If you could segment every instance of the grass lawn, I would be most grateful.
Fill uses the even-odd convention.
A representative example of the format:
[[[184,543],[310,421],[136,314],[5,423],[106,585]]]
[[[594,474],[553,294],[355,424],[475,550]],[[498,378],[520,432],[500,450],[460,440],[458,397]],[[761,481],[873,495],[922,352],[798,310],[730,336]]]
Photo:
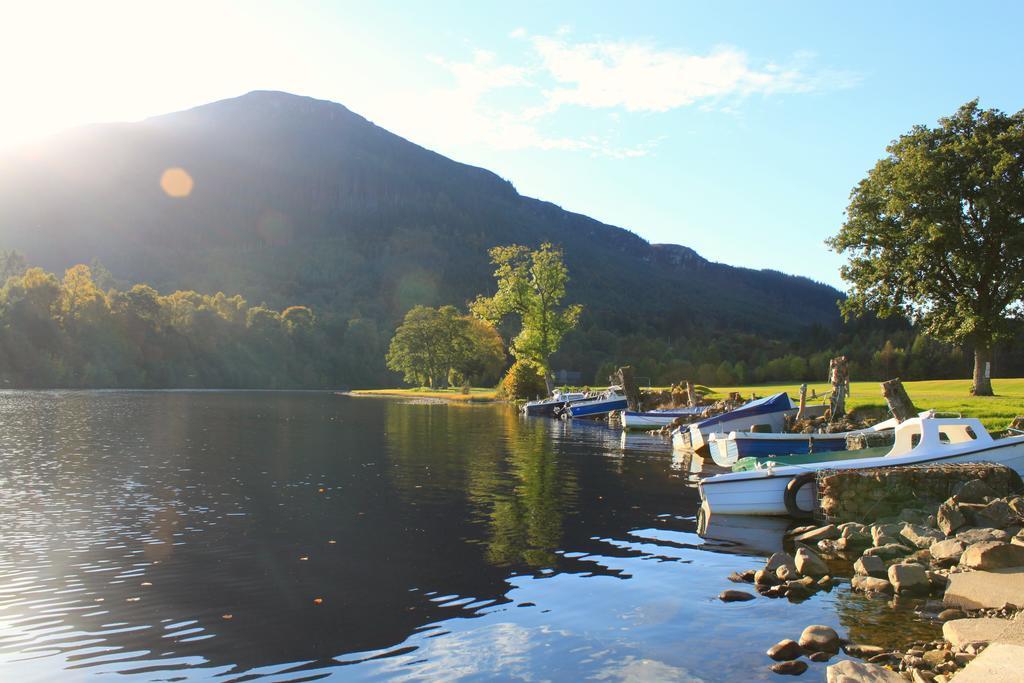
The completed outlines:
[[[496,400],[496,390],[485,388],[471,388],[469,394],[464,394],[461,389],[433,389],[425,387],[407,388],[361,390],[357,390],[350,392],[355,395],[382,396],[393,396],[411,398],[434,398],[452,401],[469,402],[488,402]]]
[[[904,386],[915,405],[920,409],[933,409],[940,412],[960,413],[967,417],[979,418],[990,431],[1004,429],[1015,416],[1024,415],[1024,379],[993,379],[993,390],[998,395],[991,397],[974,397],[969,394],[971,379],[958,380],[905,381]],[[848,407],[875,406],[885,408],[885,402],[882,396],[880,382],[852,382]],[[799,394],[799,381],[785,384],[735,387],[710,387],[714,392],[709,398],[715,399],[723,397],[731,391],[737,391],[746,397],[755,392],[759,397],[787,390],[795,399]],[[808,397],[813,389],[820,394],[830,390],[830,385],[823,383],[808,383]]]

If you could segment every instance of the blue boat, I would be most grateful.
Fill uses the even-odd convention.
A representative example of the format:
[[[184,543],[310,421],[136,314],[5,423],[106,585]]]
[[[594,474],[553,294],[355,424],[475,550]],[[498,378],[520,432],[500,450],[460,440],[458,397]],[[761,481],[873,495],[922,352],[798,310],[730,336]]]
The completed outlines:
[[[775,433],[782,432],[786,415],[795,415],[797,408],[786,392],[782,392],[771,396],[751,401],[733,410],[713,416],[701,421],[679,427],[673,433],[673,446],[677,449],[690,449],[702,455],[707,454],[707,440],[713,433],[727,433],[734,430],[749,430],[752,426],[767,427],[766,431]]]
[[[627,399],[621,392],[621,387],[612,386],[596,399],[574,403],[567,406],[563,414],[573,418],[596,417],[615,411],[622,410],[627,407]]]
[[[623,412],[622,425],[625,430],[651,430],[667,426],[679,418],[689,421],[697,418],[706,410],[706,406],[697,406],[640,412],[627,410]]]

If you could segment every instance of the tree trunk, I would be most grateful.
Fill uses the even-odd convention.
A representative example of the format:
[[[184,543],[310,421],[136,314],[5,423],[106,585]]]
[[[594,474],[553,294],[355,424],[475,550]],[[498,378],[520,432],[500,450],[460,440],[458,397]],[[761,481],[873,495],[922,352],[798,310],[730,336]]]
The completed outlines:
[[[990,374],[990,370],[992,354],[990,347],[980,345],[975,347],[975,359],[971,394],[978,396],[992,396],[993,392],[991,384]]]
[[[900,422],[917,416],[918,411],[912,402],[902,384],[901,380],[897,378],[883,382],[881,386],[883,395],[894,417]]]
[[[617,373],[619,383],[623,390],[626,396],[628,409],[632,411],[638,411],[640,404],[640,392],[634,378],[633,370],[631,366],[623,366],[618,369]]]
[[[543,373],[547,391],[547,396],[552,396],[555,388],[553,379],[552,375],[549,371],[545,370]]]

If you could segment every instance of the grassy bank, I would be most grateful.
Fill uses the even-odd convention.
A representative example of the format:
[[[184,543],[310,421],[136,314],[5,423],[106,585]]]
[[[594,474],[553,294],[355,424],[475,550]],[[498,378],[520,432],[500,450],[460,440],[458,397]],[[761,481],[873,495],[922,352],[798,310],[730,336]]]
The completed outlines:
[[[960,413],[967,417],[977,417],[990,430],[1002,430],[1016,415],[1024,415],[1024,379],[993,379],[993,388],[997,395],[992,397],[976,397],[969,395],[971,380],[959,380],[906,381],[904,385],[909,395],[919,409],[932,409],[942,412]],[[852,382],[848,405],[851,409],[864,406],[886,407],[879,382]],[[794,398],[798,396],[799,381],[781,384],[732,387],[710,387],[714,392],[709,398],[715,399],[723,397],[731,391],[739,391],[744,397],[754,393],[760,396],[787,390]],[[808,397],[812,389],[820,394],[831,390],[827,383],[808,384]]]
[[[434,389],[423,387],[400,389],[402,388],[386,389],[360,390],[351,391],[352,395],[375,396],[386,396],[410,398],[429,398],[460,402],[489,402],[497,400],[496,389],[478,388],[471,388],[468,394],[464,393],[461,389]]]

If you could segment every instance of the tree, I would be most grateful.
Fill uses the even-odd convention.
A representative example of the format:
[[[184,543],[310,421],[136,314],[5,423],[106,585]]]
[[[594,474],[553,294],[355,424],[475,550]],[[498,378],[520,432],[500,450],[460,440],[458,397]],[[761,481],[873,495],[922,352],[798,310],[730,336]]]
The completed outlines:
[[[1010,320],[1021,316],[1024,293],[1024,110],[1010,116],[994,109],[982,110],[974,99],[934,128],[919,125],[889,145],[885,156],[852,191],[846,220],[838,234],[827,241],[832,250],[848,254],[848,262],[841,270],[842,278],[851,284],[848,298],[840,305],[846,317],[870,311],[882,318],[902,313],[919,323],[927,334],[946,342],[972,345],[975,353],[972,394],[992,395],[988,372],[993,343],[1010,332]]]
[[[518,359],[532,361],[542,368],[549,394],[553,387],[549,359],[558,349],[565,334],[576,326],[582,310],[580,304],[561,305],[569,278],[561,250],[545,242],[538,250],[532,251],[521,245],[500,246],[490,249],[491,262],[497,267],[494,273],[499,290],[491,297],[479,296],[471,305],[472,312],[479,317],[496,323],[510,314],[520,316],[521,329],[511,342],[512,353]]]

